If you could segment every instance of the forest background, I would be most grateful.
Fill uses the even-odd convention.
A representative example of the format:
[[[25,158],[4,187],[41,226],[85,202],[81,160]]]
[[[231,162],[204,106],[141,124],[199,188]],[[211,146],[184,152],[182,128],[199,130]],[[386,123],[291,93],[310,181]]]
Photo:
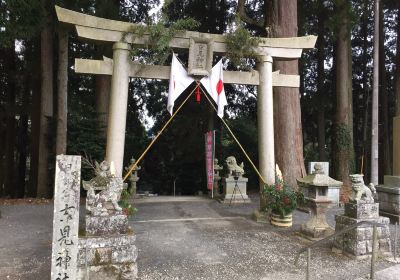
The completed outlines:
[[[348,191],[348,174],[361,172],[361,159],[366,182],[370,181],[372,68],[373,40],[373,1],[367,0],[263,0],[208,0],[164,1],[161,14],[155,17],[150,13],[159,8],[160,0],[136,0],[0,0],[0,197],[52,197],[55,154],[80,154],[100,162],[105,157],[105,141],[110,83],[110,76],[79,75],[73,71],[74,59],[112,57],[111,45],[90,43],[79,40],[73,32],[57,22],[53,5],[100,17],[136,23],[154,24],[157,20],[167,28],[179,20],[192,18],[199,23],[192,30],[220,34],[233,32],[240,24],[254,36],[282,37],[312,35],[318,35],[316,49],[305,52],[299,62],[277,62],[274,67],[288,74],[301,74],[301,89],[274,89],[274,106],[276,158],[288,183],[294,187],[296,178],[305,175],[305,167],[309,161],[330,161],[332,177],[343,181]],[[177,194],[191,195],[205,190],[204,133],[212,128],[216,130],[216,156],[221,162],[230,154],[245,163],[250,189],[258,190],[258,178],[235,143],[203,98],[200,104],[193,99],[184,107],[141,164],[139,189],[146,189],[161,194],[171,194],[175,182]],[[383,0],[380,7],[379,70],[379,182],[387,174],[392,174],[392,118],[400,113],[400,0]],[[127,166],[132,157],[137,158],[170,116],[166,110],[168,81],[132,79],[130,84],[124,161]],[[225,85],[228,102],[225,117],[253,161],[257,163],[257,87]],[[152,50],[143,50],[135,58],[145,60],[155,54]],[[226,68],[230,70],[242,68],[226,60]],[[255,64],[253,59],[244,59],[243,63],[251,69]],[[90,177],[90,170],[83,170],[84,179]],[[183,62],[188,54],[182,53]],[[242,21],[237,22],[238,13]],[[169,64],[170,56],[165,63]]]

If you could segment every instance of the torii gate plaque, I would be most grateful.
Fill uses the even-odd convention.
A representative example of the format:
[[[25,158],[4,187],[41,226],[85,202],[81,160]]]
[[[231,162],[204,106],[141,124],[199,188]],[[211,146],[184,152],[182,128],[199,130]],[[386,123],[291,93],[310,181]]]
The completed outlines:
[[[122,176],[126,120],[129,77],[164,79],[169,79],[170,67],[164,66],[142,65],[128,59],[129,55],[130,44],[143,46],[148,40],[148,36],[134,37],[130,35],[125,38],[126,43],[121,41],[124,32],[131,30],[135,24],[96,17],[72,11],[56,6],[57,16],[60,22],[74,25],[78,36],[89,40],[113,42],[113,59],[95,60],[75,59],[75,71],[78,73],[112,75],[111,90],[107,136],[106,158],[109,162],[114,161],[117,174]],[[261,38],[260,42],[254,50],[260,58],[257,64],[257,69],[250,72],[224,71],[224,82],[228,84],[237,84],[258,85],[257,103],[259,171],[267,183],[274,183],[275,176],[274,134],[273,111],[273,86],[290,87],[299,87],[300,80],[298,75],[285,75],[272,71],[273,58],[286,60],[297,59],[301,56],[302,50],[314,48],[317,36],[306,36],[304,37],[282,38]],[[189,73],[196,75],[203,75],[211,68],[210,59],[204,61],[205,54],[212,56],[213,52],[221,54],[226,53],[225,35],[187,31],[179,34],[171,40],[170,47],[177,49],[189,49],[193,57],[189,61]]]

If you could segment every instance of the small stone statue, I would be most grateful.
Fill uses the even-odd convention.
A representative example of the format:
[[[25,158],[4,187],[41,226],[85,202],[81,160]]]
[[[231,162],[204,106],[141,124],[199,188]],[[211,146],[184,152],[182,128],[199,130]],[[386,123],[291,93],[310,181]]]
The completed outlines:
[[[120,199],[122,190],[123,190],[123,182],[122,178],[116,177],[112,174],[109,162],[104,161],[98,165],[97,161],[95,171],[96,177],[88,181],[82,181],[83,187],[87,191],[86,208],[92,215],[99,216],[105,216],[109,215],[108,210],[114,210],[117,212],[121,212],[122,208],[117,204]],[[96,191],[101,191],[97,193]]]
[[[243,161],[240,165],[238,165],[235,157],[234,156],[230,156],[225,160],[227,167],[228,173],[228,177],[233,176],[242,177],[244,174],[244,165]]]
[[[349,199],[350,202],[355,203],[374,203],[374,198],[373,194],[377,194],[374,186],[372,183],[367,186],[364,184],[363,175],[361,174],[352,174],[354,175],[350,175],[350,177],[352,185],[352,194]]]

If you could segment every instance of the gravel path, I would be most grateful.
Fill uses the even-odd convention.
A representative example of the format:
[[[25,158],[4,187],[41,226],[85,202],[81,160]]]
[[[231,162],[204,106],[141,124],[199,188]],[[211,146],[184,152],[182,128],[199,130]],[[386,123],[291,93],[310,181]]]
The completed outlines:
[[[140,279],[269,279],[277,280],[284,279],[305,279],[305,259],[303,255],[298,268],[293,265],[296,252],[310,242],[299,237],[297,231],[301,223],[308,219],[308,214],[300,212],[294,213],[294,226],[290,229],[277,229],[268,224],[258,224],[250,219],[252,213],[259,203],[256,197],[252,197],[253,203],[230,206],[210,200],[172,201],[161,202],[162,198],[151,201],[142,200],[137,203],[138,213],[130,222],[137,234],[137,244],[139,251],[138,265]],[[0,205],[2,216],[0,220],[0,279],[49,279],[50,267],[52,220],[52,203],[40,205]],[[367,275],[369,270],[369,260],[359,261],[331,253],[329,244],[312,251],[312,279],[361,279]],[[342,213],[342,209],[332,209],[329,213],[328,221],[333,226],[335,214]],[[378,260],[378,271],[394,265],[384,260]]]

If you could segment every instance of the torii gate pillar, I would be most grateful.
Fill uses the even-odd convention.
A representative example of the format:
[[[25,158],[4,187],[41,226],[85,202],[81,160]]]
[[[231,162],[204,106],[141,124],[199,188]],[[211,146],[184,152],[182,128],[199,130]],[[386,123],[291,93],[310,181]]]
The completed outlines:
[[[273,108],[273,95],[272,72],[272,63],[273,61],[271,56],[261,56],[261,62],[259,62],[258,67],[260,82],[258,87],[257,102],[258,137],[259,163],[259,168],[260,172],[267,184],[273,184],[275,181],[275,165],[274,142],[274,131]],[[263,190],[263,183],[260,179],[260,190]]]
[[[129,79],[129,52],[130,48],[128,43],[116,42],[113,46],[113,71],[111,83],[111,92],[109,109],[106,150],[106,159],[109,163],[114,162],[116,173],[115,175],[120,177],[122,176],[125,138],[126,121],[127,111]]]

